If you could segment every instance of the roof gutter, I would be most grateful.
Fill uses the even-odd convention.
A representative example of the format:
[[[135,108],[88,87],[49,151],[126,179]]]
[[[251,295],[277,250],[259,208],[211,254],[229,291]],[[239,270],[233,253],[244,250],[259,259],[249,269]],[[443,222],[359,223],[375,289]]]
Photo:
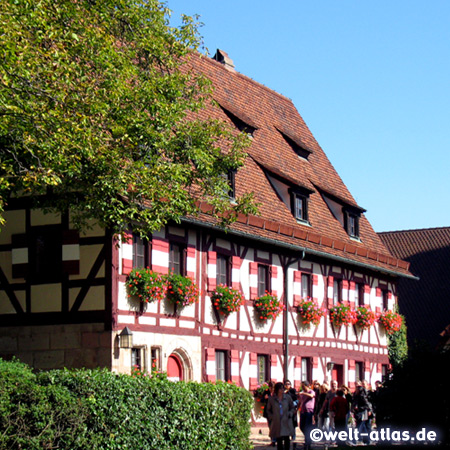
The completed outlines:
[[[292,251],[299,251],[312,255],[327,258],[339,262],[349,264],[366,269],[368,269],[390,275],[403,277],[408,279],[419,280],[419,277],[414,276],[397,272],[393,270],[386,269],[356,261],[343,257],[322,252],[291,244],[278,241],[274,239],[251,235],[241,231],[227,229],[225,233],[264,243],[288,249]],[[217,231],[223,230],[215,225],[202,222],[199,220],[188,218],[182,218],[182,222]]]

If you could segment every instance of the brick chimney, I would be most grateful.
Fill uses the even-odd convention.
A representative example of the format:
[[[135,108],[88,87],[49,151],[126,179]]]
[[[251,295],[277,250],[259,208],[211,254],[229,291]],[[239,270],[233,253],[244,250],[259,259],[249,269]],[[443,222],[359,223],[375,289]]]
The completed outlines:
[[[215,60],[223,64],[228,70],[235,71],[235,67],[233,61],[228,55],[227,53],[222,50],[218,49],[217,49],[216,53],[213,58]]]

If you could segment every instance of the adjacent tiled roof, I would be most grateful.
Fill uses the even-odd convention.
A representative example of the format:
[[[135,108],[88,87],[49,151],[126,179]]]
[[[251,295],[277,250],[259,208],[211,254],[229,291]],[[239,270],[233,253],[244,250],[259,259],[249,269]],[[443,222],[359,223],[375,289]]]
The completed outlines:
[[[419,277],[420,281],[400,280],[399,285],[399,299],[400,311],[405,314],[407,320],[408,336],[409,340],[423,339],[435,345],[438,341],[439,335],[450,323],[450,227],[435,228],[378,233],[382,240],[395,256],[410,262],[411,272]]]
[[[329,193],[346,204],[364,211],[356,202],[306,125],[291,100],[206,56],[194,55],[191,64],[213,82],[214,90],[214,99],[222,108],[211,105],[201,113],[203,117],[217,118],[234,126],[223,107],[253,127],[252,142],[247,151],[249,155],[244,166],[236,173],[236,192],[238,196],[245,192],[254,192],[256,202],[260,204],[260,217],[241,217],[232,229],[251,235],[264,237],[346,259],[403,276],[410,276],[407,263],[392,256],[362,213],[360,220],[360,242],[350,238],[339,221],[334,217],[324,200],[320,191]],[[289,208],[278,196],[266,175],[267,170],[285,178],[287,184],[295,183],[311,191],[308,206],[309,226],[297,222]],[[307,158],[298,156],[283,134],[309,152]],[[212,221],[205,215],[200,215],[201,220]],[[203,204],[205,212],[209,206]]]

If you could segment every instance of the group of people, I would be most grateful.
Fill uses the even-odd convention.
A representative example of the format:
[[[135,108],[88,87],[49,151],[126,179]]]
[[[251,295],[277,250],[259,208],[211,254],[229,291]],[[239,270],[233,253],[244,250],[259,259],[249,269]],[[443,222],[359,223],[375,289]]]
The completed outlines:
[[[306,380],[301,383],[301,387],[298,392],[294,389],[290,381],[286,379],[285,384],[269,382],[269,388],[265,393],[263,398],[264,406],[264,415],[267,419],[269,427],[272,446],[277,446],[277,450],[289,450],[291,439],[296,439],[296,428],[298,424],[305,437],[305,450],[309,450],[311,445],[310,431],[314,428],[319,428],[323,430],[347,431],[351,422],[364,437],[363,442],[367,442],[371,427],[371,422],[374,418],[378,393],[381,386],[381,382],[376,382],[376,390],[372,391],[366,381],[358,381],[353,394],[345,384],[338,388],[338,383],[334,379],[329,385],[326,381],[322,384],[316,381],[311,384]],[[357,443],[348,441],[339,443],[352,445]]]

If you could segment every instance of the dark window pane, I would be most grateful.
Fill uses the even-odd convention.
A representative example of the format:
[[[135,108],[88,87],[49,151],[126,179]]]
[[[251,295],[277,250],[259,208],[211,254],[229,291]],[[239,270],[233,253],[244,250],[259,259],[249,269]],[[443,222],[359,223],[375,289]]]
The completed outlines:
[[[296,196],[295,203],[295,217],[298,219],[302,220],[306,220],[305,213],[305,201],[304,197]]]
[[[355,288],[355,305],[360,306],[364,306],[364,290],[363,285],[362,285],[358,283]]]
[[[269,280],[269,267],[265,265],[258,265],[258,296],[260,297],[264,295],[265,295],[266,291],[270,291]]]
[[[133,267],[136,268],[144,267],[146,266],[145,255],[146,246],[143,240],[143,239],[138,236],[133,236]]]
[[[171,243],[169,253],[169,270],[177,274],[184,275],[184,270],[183,257],[184,253],[183,249],[180,245]]]
[[[235,171],[229,171],[227,175],[227,179],[229,187],[229,190],[228,194],[230,198],[231,199],[235,199]]]
[[[268,373],[268,356],[266,355],[257,355],[257,376],[258,384],[261,384],[268,380],[269,380],[270,377]]]
[[[355,365],[355,377],[356,381],[363,381],[364,379],[364,372],[363,363],[361,362],[356,362]]]
[[[311,376],[310,378],[311,370],[310,358],[302,358],[301,361],[301,381],[303,381],[307,380],[311,382]]]
[[[60,227],[43,227],[32,231],[30,254],[30,275],[35,280],[45,282],[60,281],[62,273],[62,233]]]
[[[382,291],[382,293],[383,311],[389,310],[388,309],[388,291]]]
[[[226,352],[221,350],[217,350],[215,353],[216,369],[216,380],[227,381],[227,366],[226,368],[227,361]]]
[[[229,258],[226,256],[219,254],[217,256],[216,268],[217,272],[216,278],[217,282],[217,284],[222,284],[228,286],[231,284],[230,281],[230,277]]]
[[[311,284],[310,275],[308,274],[302,274],[301,279],[301,294],[302,298],[306,298],[311,297]]]
[[[341,284],[340,280],[334,280],[333,287],[333,301],[334,305],[336,305],[341,302]]]
[[[136,368],[140,370],[142,369],[141,358],[141,349],[139,348],[132,348],[131,351],[131,366]]]

